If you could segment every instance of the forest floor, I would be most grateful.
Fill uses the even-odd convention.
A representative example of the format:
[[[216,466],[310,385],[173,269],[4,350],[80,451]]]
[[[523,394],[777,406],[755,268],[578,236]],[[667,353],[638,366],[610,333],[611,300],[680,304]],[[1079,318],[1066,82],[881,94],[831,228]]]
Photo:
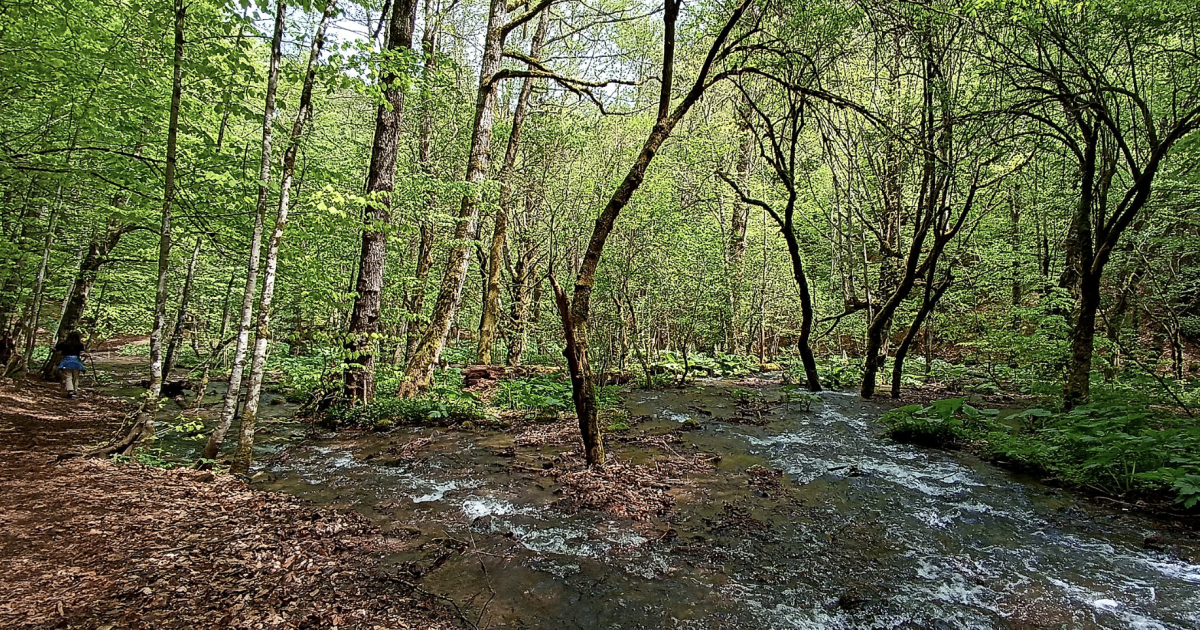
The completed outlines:
[[[77,453],[108,438],[121,426],[127,406],[119,400],[90,393],[70,401],[53,385],[30,382],[0,386],[0,587],[0,628],[357,628],[453,628],[451,617],[439,604],[381,571],[380,559],[395,545],[360,515],[313,508],[289,496],[256,490],[231,476],[184,469],[167,470],[81,458],[59,460],[58,454]]]

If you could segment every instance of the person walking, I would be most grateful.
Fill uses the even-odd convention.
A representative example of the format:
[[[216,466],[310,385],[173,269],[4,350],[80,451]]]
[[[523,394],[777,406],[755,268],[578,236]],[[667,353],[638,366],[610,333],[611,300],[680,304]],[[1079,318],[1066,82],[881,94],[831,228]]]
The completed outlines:
[[[54,351],[62,353],[63,357],[58,367],[64,378],[64,383],[68,398],[76,398],[76,389],[80,382],[80,376],[85,371],[85,367],[81,361],[81,356],[86,350],[78,331],[71,331],[64,340],[55,345]]]

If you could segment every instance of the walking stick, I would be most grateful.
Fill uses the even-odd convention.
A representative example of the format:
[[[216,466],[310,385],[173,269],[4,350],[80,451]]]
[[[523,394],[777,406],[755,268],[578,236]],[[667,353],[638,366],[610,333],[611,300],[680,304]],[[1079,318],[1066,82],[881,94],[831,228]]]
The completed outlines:
[[[91,370],[91,376],[93,383],[93,387],[98,387],[98,382],[96,369],[94,363],[94,359],[89,351],[87,359]]]

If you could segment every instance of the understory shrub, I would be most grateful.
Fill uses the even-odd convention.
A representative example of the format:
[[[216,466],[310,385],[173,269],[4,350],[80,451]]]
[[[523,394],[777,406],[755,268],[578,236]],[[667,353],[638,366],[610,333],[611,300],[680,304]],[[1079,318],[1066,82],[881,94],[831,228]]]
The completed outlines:
[[[337,406],[331,408],[325,413],[326,424],[335,427],[353,426],[386,429],[399,425],[414,424],[452,425],[464,422],[476,422],[486,419],[482,405],[477,400],[457,399],[452,400],[437,396],[424,396],[409,399],[391,398],[380,398],[371,403],[353,407]]]
[[[1145,407],[1085,405],[1063,414],[1040,409],[1030,409],[1013,417],[1021,422],[1015,430],[997,431],[989,436],[989,447],[992,455],[1048,474],[1066,482],[1112,494],[1142,494],[1174,491],[1177,500],[1186,507],[1194,507],[1200,500],[1200,429],[1193,421],[1155,414]]]
[[[279,374],[278,386],[285,398],[292,402],[302,403],[309,399],[315,391],[328,381],[328,377],[332,370],[332,360],[328,353],[322,352],[310,355],[293,357],[284,352],[275,352],[269,356],[265,367],[268,372]]]
[[[540,375],[501,381],[492,400],[493,405],[506,409],[545,412],[560,412],[574,409],[571,383],[562,373],[557,375]],[[616,386],[597,387],[597,397],[600,408],[609,408],[619,404]]]
[[[477,396],[470,392],[463,391],[463,377],[460,369],[452,368],[439,371],[435,374],[430,391],[423,396],[405,399],[390,397],[377,398],[373,403],[351,407],[336,405],[325,413],[325,424],[335,427],[349,426],[372,427],[378,429],[387,429],[397,425],[414,424],[452,425],[467,422],[479,422],[487,419],[486,409]]]
[[[817,360],[818,375],[824,388],[835,390],[840,390],[852,387],[857,387],[862,381],[861,361],[857,359],[849,359],[836,356]],[[788,365],[785,374],[797,380],[803,380],[805,374],[803,366],[798,357],[794,362]]]
[[[686,357],[680,352],[667,350],[660,353],[657,359],[650,364],[651,373],[681,376],[686,370],[689,375],[700,375],[726,377],[735,377],[748,375],[757,368],[757,362],[747,357],[715,351],[711,356],[702,352],[689,352]]]
[[[982,455],[1031,470],[1058,481],[1112,495],[1146,496],[1169,494],[1187,510],[1200,505],[1200,428],[1194,420],[1156,413],[1145,405],[1084,405],[1067,412],[1036,408],[1028,409],[999,421],[997,411],[976,409],[957,397],[934,402],[927,406],[911,405],[890,411],[881,418],[889,437],[902,442],[941,447],[970,447]]]
[[[962,446],[979,439],[993,426],[992,419],[999,413],[994,410],[980,410],[966,403],[963,398],[951,398],[935,401],[928,405],[913,404],[895,409],[885,414],[881,419],[886,428],[886,434],[896,441],[944,448]]]

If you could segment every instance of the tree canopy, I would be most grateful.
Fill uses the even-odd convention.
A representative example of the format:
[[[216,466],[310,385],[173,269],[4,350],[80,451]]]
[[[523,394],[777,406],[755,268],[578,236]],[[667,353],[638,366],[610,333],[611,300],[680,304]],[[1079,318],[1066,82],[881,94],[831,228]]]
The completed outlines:
[[[263,3],[20,0],[5,5],[0,26],[0,316],[11,372],[55,368],[38,350],[75,328],[94,338],[153,332],[169,381],[176,358],[195,380],[225,361],[259,379],[270,356],[316,356],[322,371],[311,392],[317,406],[368,404],[376,398],[426,396],[445,364],[548,364],[568,367],[585,443],[597,447],[596,384],[660,378],[724,361],[785,370],[812,389],[854,387],[867,398],[881,388],[895,396],[956,365],[985,365],[993,385],[1059,393],[1067,406],[1082,404],[1099,388],[1123,382],[1188,409],[1195,402],[1200,334],[1200,80],[1200,9],[1192,1],[726,0],[663,3],[471,0]]]

